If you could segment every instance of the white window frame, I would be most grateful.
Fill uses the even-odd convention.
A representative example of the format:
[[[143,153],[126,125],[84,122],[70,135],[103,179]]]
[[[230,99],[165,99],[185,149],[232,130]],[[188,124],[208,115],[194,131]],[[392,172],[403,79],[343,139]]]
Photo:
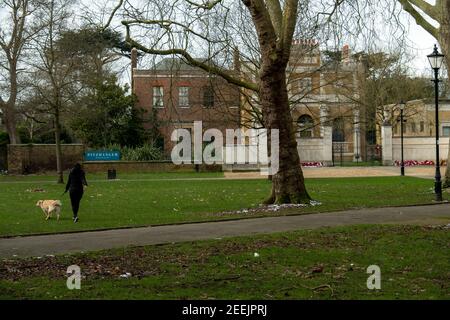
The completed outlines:
[[[186,86],[182,86],[178,87],[178,104],[180,108],[190,108],[189,95],[190,88]],[[185,90],[185,92],[182,91]]]
[[[345,84],[344,80],[342,79],[336,79],[336,80],[333,84],[334,88],[339,89],[344,88]]]
[[[313,88],[313,84],[312,77],[305,77],[301,78],[298,78],[294,80],[291,84],[291,92],[293,96],[301,94],[303,95],[308,94],[306,95],[312,94]]]
[[[162,86],[154,86],[153,89],[153,101],[152,106],[155,108],[164,108],[164,87]]]
[[[297,122],[298,128],[299,126],[298,138],[306,139],[310,138],[314,138],[314,120],[311,115],[306,114],[301,115],[303,116],[298,117]],[[301,117],[305,117],[306,120],[307,116],[311,121],[311,126],[309,127],[306,126],[305,123],[303,123],[299,121]]]
[[[450,137],[450,133],[449,131],[449,135],[444,135],[444,128],[450,128],[450,123],[444,123],[443,125],[442,123],[441,130],[441,137]]]

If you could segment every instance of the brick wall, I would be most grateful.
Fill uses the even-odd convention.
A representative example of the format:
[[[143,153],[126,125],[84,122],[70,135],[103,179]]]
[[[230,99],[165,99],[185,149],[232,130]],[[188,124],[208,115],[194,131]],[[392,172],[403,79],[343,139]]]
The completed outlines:
[[[49,171],[56,171],[56,146],[53,144],[21,144],[19,145],[8,145],[8,172],[11,174],[25,174]],[[85,148],[83,144],[62,144],[62,161],[63,171],[72,168],[75,163],[82,161]]]
[[[192,172],[196,171],[195,165],[191,164],[176,165],[169,161],[151,161],[145,162],[123,161],[91,161],[89,162],[84,162],[83,165],[84,170],[88,173],[105,173],[109,170],[115,169],[118,174],[123,173],[132,173],[140,172],[138,173],[157,172]],[[217,172],[222,171],[222,165],[199,165],[198,170],[201,172]]]
[[[214,128],[219,130],[225,135],[225,129],[236,129],[240,127],[240,92],[238,87],[230,84],[220,78],[211,78],[206,72],[193,68],[187,70],[178,71],[168,70],[133,70],[133,78],[134,92],[138,98],[137,106],[146,110],[151,114],[153,107],[153,87],[162,87],[164,91],[164,106],[156,109],[160,132],[164,142],[164,152],[167,157],[175,145],[171,140],[172,132],[178,128],[186,128],[191,129],[194,121],[202,121],[204,130]],[[208,108],[204,106],[204,89],[213,87],[214,95],[214,106]],[[185,107],[179,106],[179,87],[188,87],[189,105]],[[150,128],[151,124],[147,122],[146,129]]]

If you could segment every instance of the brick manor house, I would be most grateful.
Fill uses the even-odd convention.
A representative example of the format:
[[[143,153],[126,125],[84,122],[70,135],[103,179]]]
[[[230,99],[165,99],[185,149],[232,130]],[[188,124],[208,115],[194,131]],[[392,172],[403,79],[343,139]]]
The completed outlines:
[[[356,55],[351,55],[347,45],[336,55],[340,58],[331,59],[320,52],[318,43],[311,40],[295,40],[293,44],[291,58],[288,68],[288,87],[291,103],[291,109],[297,132],[300,156],[302,161],[320,161],[327,165],[338,159],[349,161],[365,160],[373,155],[368,151],[365,136],[364,113],[355,102],[359,99],[359,82],[364,72],[363,64],[359,61]],[[258,103],[249,105],[249,94],[219,77],[187,64],[180,58],[163,58],[151,69],[138,69],[137,52],[132,50],[132,88],[138,99],[138,106],[150,112],[156,111],[162,143],[166,155],[170,155],[173,145],[171,138],[172,131],[177,128],[192,129],[194,121],[203,121],[203,130],[216,127],[225,135],[225,129],[248,128],[248,124],[256,122],[253,110],[258,108]],[[235,54],[232,73],[242,76],[245,71],[246,61],[239,61],[239,55]]]

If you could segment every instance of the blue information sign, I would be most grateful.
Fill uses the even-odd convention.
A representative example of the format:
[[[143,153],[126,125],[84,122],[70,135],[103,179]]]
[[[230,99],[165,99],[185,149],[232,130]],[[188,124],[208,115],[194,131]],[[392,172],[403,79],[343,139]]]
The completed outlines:
[[[101,150],[99,151],[89,151],[85,152],[85,156],[84,154],[85,161],[119,161],[120,159],[120,152],[118,151],[113,151]]]

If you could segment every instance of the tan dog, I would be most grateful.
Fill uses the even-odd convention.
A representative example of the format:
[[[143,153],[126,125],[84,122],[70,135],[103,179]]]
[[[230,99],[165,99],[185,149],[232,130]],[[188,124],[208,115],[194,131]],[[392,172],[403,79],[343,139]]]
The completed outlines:
[[[41,208],[44,213],[45,217],[45,220],[48,220],[51,216],[53,212],[57,215],[57,220],[59,221],[62,203],[58,200],[39,200],[36,204],[36,206]]]

